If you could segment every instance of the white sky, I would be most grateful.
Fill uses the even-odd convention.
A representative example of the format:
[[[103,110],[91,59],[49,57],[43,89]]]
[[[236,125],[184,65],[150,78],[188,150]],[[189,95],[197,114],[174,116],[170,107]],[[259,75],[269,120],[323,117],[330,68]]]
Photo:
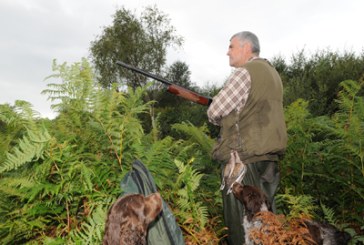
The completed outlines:
[[[363,20],[364,0],[348,0],[344,1],[334,0],[257,0],[251,1],[239,0],[83,0],[0,0],[0,104],[8,103],[13,105],[15,100],[26,100],[33,104],[35,110],[45,117],[55,117],[46,95],[41,95],[41,91],[47,87],[44,78],[52,74],[51,65],[54,58],[60,63],[66,62],[70,64],[80,61],[82,57],[88,57],[90,45],[102,31],[104,27],[112,24],[112,17],[118,8],[125,7],[138,13],[147,6],[156,5],[160,11],[168,15],[178,35],[185,39],[183,49],[172,51],[168,56],[168,64],[180,60],[186,62],[190,68],[192,81],[200,86],[207,83],[221,85],[231,71],[226,54],[230,36],[237,32],[247,30],[254,32],[259,37],[261,45],[261,56],[270,59],[281,54],[288,62],[292,55],[303,49],[309,55],[319,50],[328,49],[335,52],[352,51],[363,54],[364,42]]]

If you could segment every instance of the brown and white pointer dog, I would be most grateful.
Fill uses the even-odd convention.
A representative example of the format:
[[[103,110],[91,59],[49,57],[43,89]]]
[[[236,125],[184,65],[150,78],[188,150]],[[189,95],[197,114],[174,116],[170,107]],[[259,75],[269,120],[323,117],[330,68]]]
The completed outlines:
[[[103,241],[103,245],[143,245],[147,244],[147,233],[148,225],[157,218],[162,209],[162,199],[159,193],[154,193],[145,197],[143,194],[131,194],[121,197],[114,202],[109,211],[105,225],[105,229]]]
[[[239,183],[234,183],[232,189],[234,195],[243,205],[245,209],[244,221],[245,241],[245,245],[254,245],[254,243],[250,236],[250,232],[253,228],[262,227],[264,220],[260,219],[255,219],[256,215],[260,212],[272,212],[270,204],[265,194],[258,188],[253,186],[247,185],[243,185]],[[349,234],[345,232],[340,231],[333,226],[329,224],[324,224],[311,220],[305,219],[303,222],[306,227],[307,227],[310,238],[310,240],[319,245],[347,245],[351,238]]]

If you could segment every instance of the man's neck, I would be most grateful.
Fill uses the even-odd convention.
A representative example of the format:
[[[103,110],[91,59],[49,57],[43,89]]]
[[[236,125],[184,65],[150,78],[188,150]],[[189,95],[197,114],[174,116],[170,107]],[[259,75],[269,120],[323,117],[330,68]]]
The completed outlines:
[[[247,61],[249,62],[259,58],[261,57],[254,55]]]

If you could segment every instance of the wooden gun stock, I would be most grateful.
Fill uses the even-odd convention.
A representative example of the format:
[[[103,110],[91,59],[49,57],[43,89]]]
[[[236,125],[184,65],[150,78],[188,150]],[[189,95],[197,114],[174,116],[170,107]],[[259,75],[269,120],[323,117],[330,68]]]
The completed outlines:
[[[203,105],[208,106],[211,104],[212,100],[210,97],[207,97],[199,94],[183,87],[172,83],[163,78],[140,69],[127,64],[117,60],[116,64],[148,77],[163,83],[167,85],[167,91],[178,96],[190,101]]]
[[[170,84],[172,85],[168,85],[167,90],[169,92],[176,95],[188,100],[202,105],[206,105],[207,106],[211,104],[212,100],[212,99],[209,98],[201,95],[185,88],[174,84]]]

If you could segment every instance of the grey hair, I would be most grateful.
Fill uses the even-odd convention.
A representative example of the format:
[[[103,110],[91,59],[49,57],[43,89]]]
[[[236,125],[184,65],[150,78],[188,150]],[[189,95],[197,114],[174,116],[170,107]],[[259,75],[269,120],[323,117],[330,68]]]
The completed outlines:
[[[252,46],[252,52],[258,55],[259,55],[260,51],[260,46],[258,37],[253,33],[248,31],[242,31],[244,32],[239,32],[233,35],[231,39],[235,38],[236,36],[242,45],[245,42],[249,42]]]

